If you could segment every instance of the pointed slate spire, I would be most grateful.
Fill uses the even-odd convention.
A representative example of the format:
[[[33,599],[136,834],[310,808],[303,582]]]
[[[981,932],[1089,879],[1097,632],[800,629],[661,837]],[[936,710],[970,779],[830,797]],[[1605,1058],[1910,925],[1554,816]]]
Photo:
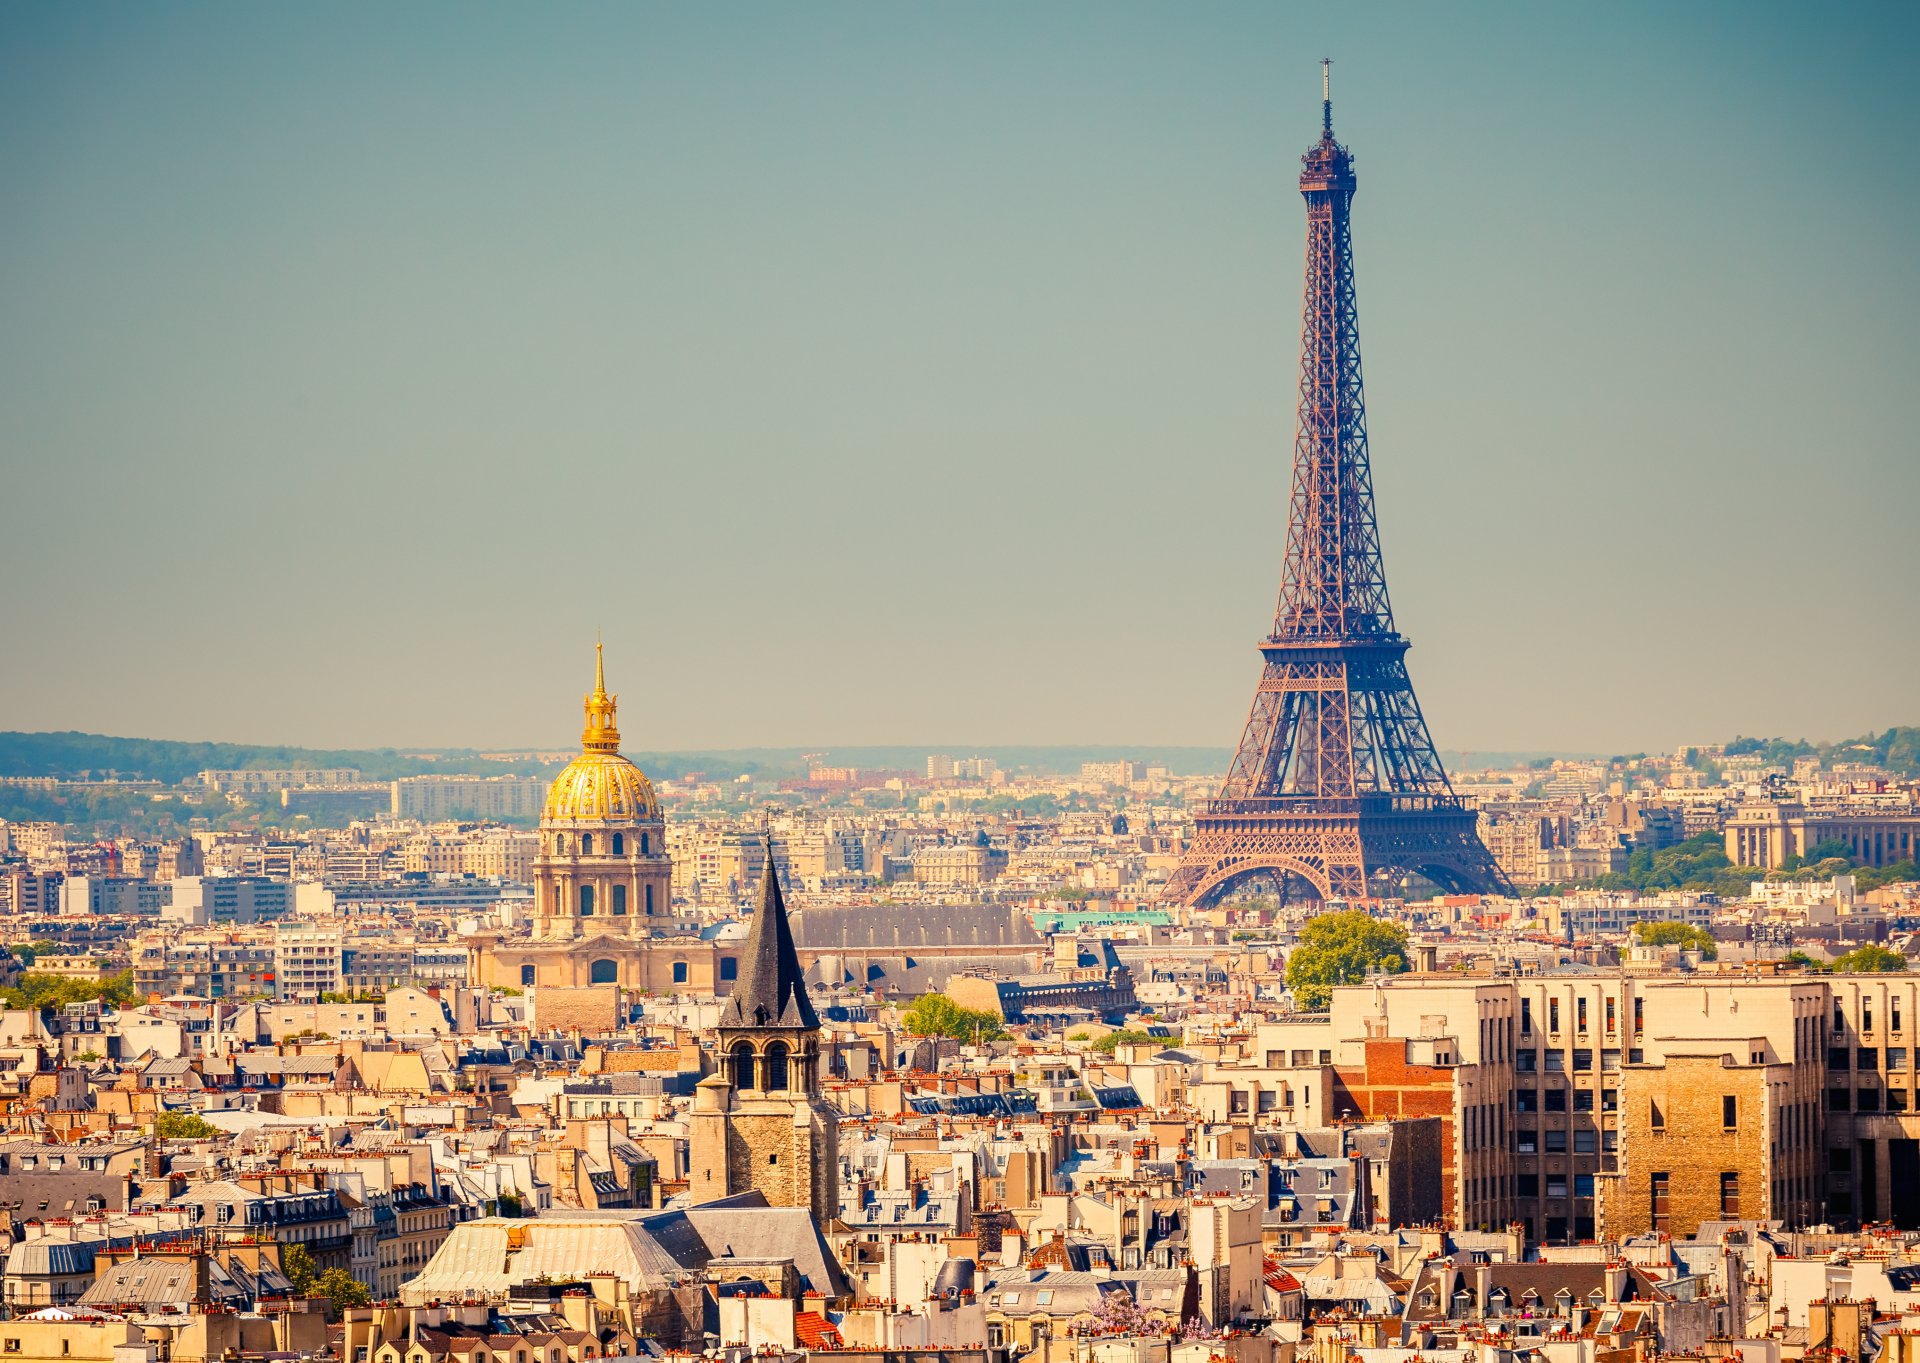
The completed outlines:
[[[765,875],[760,903],[749,930],[737,981],[722,1013],[721,1028],[819,1028],[819,1019],[809,999],[794,944],[769,839],[765,849]]]

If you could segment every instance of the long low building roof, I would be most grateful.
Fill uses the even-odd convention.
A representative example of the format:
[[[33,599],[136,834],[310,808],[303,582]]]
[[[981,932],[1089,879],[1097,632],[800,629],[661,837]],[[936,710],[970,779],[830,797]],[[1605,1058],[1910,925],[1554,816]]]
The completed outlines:
[[[468,1298],[503,1299],[515,1287],[539,1280],[564,1281],[592,1273],[613,1273],[638,1292],[660,1288],[698,1273],[715,1259],[792,1259],[807,1288],[831,1299],[848,1293],[844,1276],[805,1208],[770,1208],[757,1192],[704,1205],[664,1211],[555,1211],[530,1219],[492,1217],[457,1225],[419,1275],[402,1287],[402,1299],[409,1304]]]

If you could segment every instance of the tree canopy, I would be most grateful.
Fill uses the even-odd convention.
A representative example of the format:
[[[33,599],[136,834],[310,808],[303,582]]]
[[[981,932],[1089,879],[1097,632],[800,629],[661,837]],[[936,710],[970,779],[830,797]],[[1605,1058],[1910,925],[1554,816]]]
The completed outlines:
[[[1760,873],[1752,868],[1736,868],[1726,854],[1722,834],[1702,833],[1666,848],[1637,850],[1629,856],[1626,871],[1603,874],[1591,882],[1596,888],[1645,892],[1675,889],[1709,891],[1728,896],[1746,897],[1752,880],[1760,878]]]
[[[130,972],[122,972],[97,981],[91,981],[29,971],[21,976],[17,984],[0,990],[0,998],[10,1010],[41,1010],[100,999],[116,1007],[125,1005],[137,997]]]
[[[1706,959],[1714,959],[1717,955],[1717,946],[1710,932],[1702,926],[1675,921],[1636,923],[1631,933],[1636,942],[1649,946],[1679,946],[1684,950],[1697,951]]]
[[[1844,973],[1884,973],[1904,971],[1907,967],[1907,959],[1903,954],[1878,945],[1868,944],[1859,947],[1841,956],[1832,963],[1832,970]]]
[[[174,1111],[163,1111],[156,1116],[154,1124],[155,1135],[161,1139],[174,1140],[192,1140],[209,1139],[218,1135],[220,1131],[197,1113]]]
[[[369,1289],[344,1269],[334,1267],[319,1272],[311,1254],[304,1245],[293,1243],[282,1246],[281,1269],[298,1295],[327,1300],[330,1318],[337,1321],[349,1307],[368,1305],[372,1297]]]
[[[925,1037],[944,1037],[967,1042],[1003,1039],[1007,1034],[1000,1018],[990,1012],[961,1007],[944,994],[935,992],[921,996],[902,1014],[903,1025],[910,1034]]]
[[[1087,1049],[1093,1052],[1110,1056],[1114,1054],[1121,1045],[1154,1043],[1165,1039],[1155,1037],[1152,1033],[1138,1029],[1122,1028],[1106,1034],[1091,1042]]]
[[[1359,909],[1314,916],[1301,930],[1299,943],[1287,959],[1284,977],[1298,1007],[1306,1011],[1322,1011],[1330,1005],[1332,986],[1359,983],[1374,973],[1399,973],[1408,969],[1408,933],[1403,925],[1373,918]]]

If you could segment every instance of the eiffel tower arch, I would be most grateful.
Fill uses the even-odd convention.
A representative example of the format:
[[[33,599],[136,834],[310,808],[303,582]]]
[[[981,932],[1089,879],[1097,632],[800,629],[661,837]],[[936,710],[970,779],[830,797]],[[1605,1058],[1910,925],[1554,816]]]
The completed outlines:
[[[1415,875],[1456,893],[1511,890],[1478,836],[1476,813],[1451,790],[1405,667],[1408,642],[1394,624],[1376,523],[1365,422],[1350,225],[1355,179],[1352,156],[1332,134],[1330,88],[1323,87],[1323,136],[1303,157],[1300,184],[1308,220],[1296,438],[1282,585],[1272,631],[1260,645],[1264,666],[1240,743],[1219,796],[1199,814],[1193,839],[1163,896],[1192,905],[1209,904],[1262,877],[1302,886],[1320,899],[1366,898]]]

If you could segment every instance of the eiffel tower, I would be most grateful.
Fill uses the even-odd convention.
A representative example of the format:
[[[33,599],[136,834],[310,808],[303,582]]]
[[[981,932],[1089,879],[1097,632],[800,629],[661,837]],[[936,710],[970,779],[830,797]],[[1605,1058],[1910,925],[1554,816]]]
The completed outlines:
[[[1477,815],[1455,795],[1434,748],[1405,666],[1408,642],[1395,628],[1380,551],[1366,437],[1350,225],[1355,179],[1352,156],[1332,135],[1329,64],[1323,63],[1322,138],[1303,156],[1300,183],[1308,218],[1298,411],[1285,566],[1272,634],[1260,644],[1265,663],[1239,747],[1218,798],[1209,802],[1163,897],[1193,905],[1208,904],[1254,881],[1277,883],[1284,894],[1302,882],[1322,899],[1355,899],[1394,892],[1402,876],[1418,875],[1446,889],[1468,893],[1511,889],[1477,835]]]

